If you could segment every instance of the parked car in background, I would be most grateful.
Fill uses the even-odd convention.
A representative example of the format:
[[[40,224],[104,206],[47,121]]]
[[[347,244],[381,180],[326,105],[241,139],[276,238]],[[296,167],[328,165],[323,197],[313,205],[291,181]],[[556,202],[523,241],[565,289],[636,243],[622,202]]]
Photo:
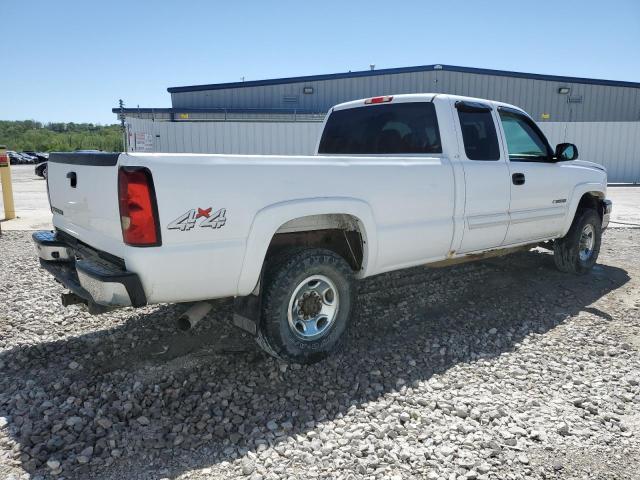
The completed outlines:
[[[48,161],[49,154],[45,152],[27,151],[19,152],[8,150],[7,153],[8,156],[12,165],[39,164]]]
[[[35,174],[36,175],[45,179],[47,178],[47,169],[48,163],[49,162],[46,161],[39,163],[35,166],[34,172]]]
[[[24,163],[27,164],[34,164],[38,162],[38,161],[37,157],[26,152],[19,152],[18,154],[24,159]]]
[[[15,165],[20,165],[25,163],[26,162],[25,158],[21,155],[14,151],[7,151],[7,156],[9,157],[10,163],[10,164]]]
[[[49,153],[48,155],[48,153],[32,151],[25,151],[21,153],[23,153],[35,158],[35,159],[34,163],[38,163],[43,162],[48,160]]]

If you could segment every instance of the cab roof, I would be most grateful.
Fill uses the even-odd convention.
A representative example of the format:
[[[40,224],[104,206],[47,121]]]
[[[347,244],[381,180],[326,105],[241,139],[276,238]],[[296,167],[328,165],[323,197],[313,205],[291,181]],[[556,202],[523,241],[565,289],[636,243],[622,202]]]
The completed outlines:
[[[330,112],[334,111],[376,105],[387,103],[425,102],[439,101],[441,100],[448,101],[463,101],[488,104],[495,108],[501,106],[517,110],[526,114],[524,110],[514,105],[487,99],[449,94],[433,93],[417,93],[413,94],[408,94],[390,95],[383,97],[376,97],[364,98],[339,104],[331,108]],[[371,98],[391,98],[379,103],[364,103],[373,99]]]

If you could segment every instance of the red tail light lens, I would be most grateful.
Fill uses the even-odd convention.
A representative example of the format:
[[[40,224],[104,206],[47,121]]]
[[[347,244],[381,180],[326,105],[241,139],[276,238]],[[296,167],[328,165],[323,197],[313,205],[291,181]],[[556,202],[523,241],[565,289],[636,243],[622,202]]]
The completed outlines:
[[[133,246],[161,246],[161,240],[155,192],[151,173],[147,168],[131,167],[122,167],[119,171],[118,179],[119,195],[119,204],[123,239],[126,244]]]

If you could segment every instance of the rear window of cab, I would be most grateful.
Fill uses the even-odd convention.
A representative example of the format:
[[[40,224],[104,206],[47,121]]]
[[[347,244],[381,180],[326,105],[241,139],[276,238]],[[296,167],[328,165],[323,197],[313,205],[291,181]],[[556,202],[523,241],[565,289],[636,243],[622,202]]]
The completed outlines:
[[[333,111],[326,122],[317,153],[324,154],[428,154],[442,153],[442,148],[436,113],[432,102],[409,102],[405,103],[390,103]]]

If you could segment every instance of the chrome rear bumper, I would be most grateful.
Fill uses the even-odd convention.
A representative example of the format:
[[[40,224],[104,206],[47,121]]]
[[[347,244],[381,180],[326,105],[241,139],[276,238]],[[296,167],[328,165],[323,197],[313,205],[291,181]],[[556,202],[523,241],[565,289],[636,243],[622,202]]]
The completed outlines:
[[[91,313],[101,313],[106,310],[104,307],[112,308],[128,306],[140,307],[146,305],[146,297],[139,278],[137,274],[128,271],[121,265],[107,258],[104,253],[82,244],[68,235],[50,231],[37,231],[32,236],[42,267],[54,276],[57,281],[62,284],[86,303]]]
[[[50,261],[70,261],[75,258],[73,252],[69,249],[65,243],[57,239],[55,233],[51,231],[37,231],[32,236],[36,249],[38,255],[41,260]]]

